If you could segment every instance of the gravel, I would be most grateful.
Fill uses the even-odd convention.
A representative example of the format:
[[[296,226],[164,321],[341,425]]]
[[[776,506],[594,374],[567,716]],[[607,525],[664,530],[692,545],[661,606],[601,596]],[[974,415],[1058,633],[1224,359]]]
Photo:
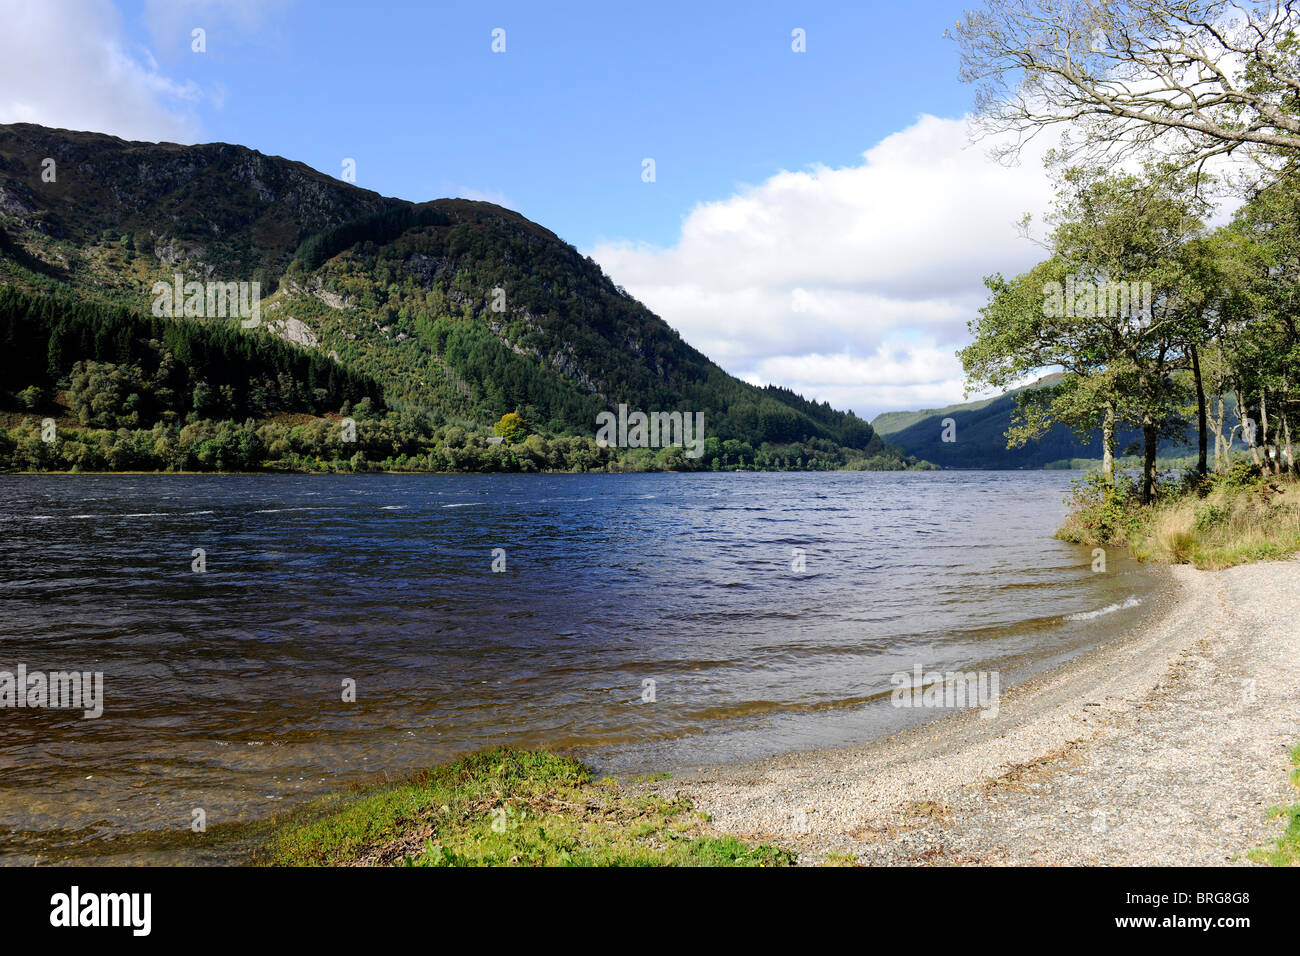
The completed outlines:
[[[1205,572],[1175,566],[1146,623],[1001,696],[998,716],[988,720],[969,710],[860,747],[792,754],[744,765],[700,768],[641,789],[691,797],[721,831],[791,847],[809,865],[839,853],[866,864],[1149,865],[1247,865],[1246,853],[1280,835],[1282,823],[1265,817],[1267,808],[1298,799],[1288,780],[1290,750],[1300,739],[1300,560]]]

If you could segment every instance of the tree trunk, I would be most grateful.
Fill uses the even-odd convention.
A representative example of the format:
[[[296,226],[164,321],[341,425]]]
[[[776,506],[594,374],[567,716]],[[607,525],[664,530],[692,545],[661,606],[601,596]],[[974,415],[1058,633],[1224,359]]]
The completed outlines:
[[[1156,424],[1147,417],[1143,423],[1144,447],[1143,481],[1142,488],[1142,504],[1148,504],[1152,502],[1155,484],[1156,458],[1158,443]]]
[[[1257,466],[1261,466],[1260,457],[1256,440],[1257,434],[1257,428],[1248,428],[1249,418],[1247,407],[1244,403],[1240,391],[1235,392],[1237,401],[1237,412],[1242,432],[1242,439],[1246,445],[1253,462]]]
[[[1102,472],[1106,482],[1113,487],[1115,483],[1114,464],[1115,422],[1115,412],[1114,405],[1108,402],[1105,406],[1102,431],[1103,447],[1103,455]]]
[[[1207,473],[1207,457],[1208,435],[1206,400],[1201,371],[1198,350],[1194,344],[1190,349],[1197,397],[1198,419],[1198,473],[1201,477],[1205,477]]]
[[[1290,404],[1287,376],[1283,374],[1282,383],[1282,399],[1281,406],[1282,432],[1285,445],[1285,454],[1284,471],[1295,471],[1295,463],[1293,455],[1288,412]],[[1282,456],[1282,452],[1279,448],[1279,460]]]
[[[1212,423],[1214,427],[1214,470],[1218,472],[1223,470],[1228,453],[1223,429],[1226,415],[1224,396],[1220,393],[1216,398],[1216,408]]]
[[[1283,418],[1283,426],[1285,445],[1285,460],[1286,470],[1295,471],[1295,464],[1293,454],[1290,430],[1289,429],[1289,421]]]
[[[1270,454],[1270,441],[1266,394],[1265,390],[1261,387],[1260,394],[1260,422],[1259,431],[1263,441],[1262,453],[1264,471],[1275,472],[1275,463]]]

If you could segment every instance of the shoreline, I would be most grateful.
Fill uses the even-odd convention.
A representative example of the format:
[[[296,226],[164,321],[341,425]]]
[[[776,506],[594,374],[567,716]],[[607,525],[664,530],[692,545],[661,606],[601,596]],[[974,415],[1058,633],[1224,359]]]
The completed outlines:
[[[0,476],[32,477],[41,476],[163,476],[218,477],[291,475],[317,476],[418,475],[551,475],[694,474],[755,473],[774,474],[879,473],[884,474],[950,471],[1016,471],[1016,469],[961,469],[909,466],[900,468],[880,469],[842,467],[832,468],[759,468],[728,466],[714,470],[710,468],[682,469],[622,469],[618,470],[594,469],[583,471],[548,469],[538,469],[529,471],[487,470],[438,471],[401,469],[368,468],[363,471],[306,469],[266,469],[250,471],[134,470],[89,470],[75,471],[66,469],[26,470],[0,470]],[[1068,471],[1072,469],[1043,469],[1033,471]]]
[[[1300,560],[1293,559],[1205,572],[1177,565],[1151,600],[1160,606],[1136,627],[1003,693],[997,718],[985,721],[974,708],[857,746],[792,753],[756,761],[679,771],[658,784],[622,784],[634,792],[689,798],[727,836],[777,843],[798,853],[801,864],[852,860],[876,865],[1223,865],[1249,863],[1248,853],[1280,836],[1284,823],[1265,817],[1269,807],[1294,802],[1288,755],[1300,737]],[[1261,607],[1260,594],[1283,595],[1282,599]]]

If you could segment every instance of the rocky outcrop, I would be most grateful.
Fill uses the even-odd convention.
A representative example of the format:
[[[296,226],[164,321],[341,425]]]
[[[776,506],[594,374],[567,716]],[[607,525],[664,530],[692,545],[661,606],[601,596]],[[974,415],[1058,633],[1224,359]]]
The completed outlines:
[[[306,348],[315,348],[319,345],[317,335],[302,321],[293,317],[287,317],[283,319],[274,319],[267,322],[267,327],[272,333],[285,340]],[[336,360],[336,353],[331,353]]]

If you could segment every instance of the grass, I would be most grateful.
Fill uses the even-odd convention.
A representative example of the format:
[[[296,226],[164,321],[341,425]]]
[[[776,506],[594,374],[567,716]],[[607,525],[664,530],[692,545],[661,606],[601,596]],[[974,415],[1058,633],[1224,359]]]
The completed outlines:
[[[1186,480],[1181,488],[1165,490],[1152,505],[1140,506],[1134,501],[1132,486],[1122,483],[1118,492],[1104,490],[1099,480],[1091,479],[1076,490],[1073,510],[1056,536],[1068,541],[1093,546],[1127,546],[1134,557],[1142,561],[1190,565],[1212,571],[1246,563],[1287,558],[1300,552],[1300,480],[1293,476],[1262,475],[1248,464],[1240,461],[1229,470],[1202,483]]]
[[[706,818],[685,799],[627,795],[613,781],[594,781],[590,769],[573,759],[543,752],[498,747],[425,772],[399,785],[317,801],[278,824],[253,858],[259,864],[277,866],[399,865],[418,866],[790,866],[796,861],[792,853],[767,844],[753,845],[710,831]]]
[[[1202,569],[1213,570],[1256,561],[1285,558],[1300,551],[1300,481],[1293,478],[1265,478],[1244,486],[1219,482],[1204,498],[1192,494],[1153,506],[1143,520],[1130,546],[1136,558],[1177,564],[1186,563]]]
[[[1288,806],[1273,807],[1269,812],[1269,817],[1283,817],[1287,823],[1286,829],[1273,846],[1257,849],[1249,855],[1253,861],[1273,866],[1300,866],[1300,801]],[[1300,789],[1300,744],[1290,752],[1291,761],[1296,768],[1291,771],[1290,778],[1293,785]]]
[[[637,783],[650,783],[663,781],[671,778],[671,773],[662,772],[630,778],[628,782]]]

